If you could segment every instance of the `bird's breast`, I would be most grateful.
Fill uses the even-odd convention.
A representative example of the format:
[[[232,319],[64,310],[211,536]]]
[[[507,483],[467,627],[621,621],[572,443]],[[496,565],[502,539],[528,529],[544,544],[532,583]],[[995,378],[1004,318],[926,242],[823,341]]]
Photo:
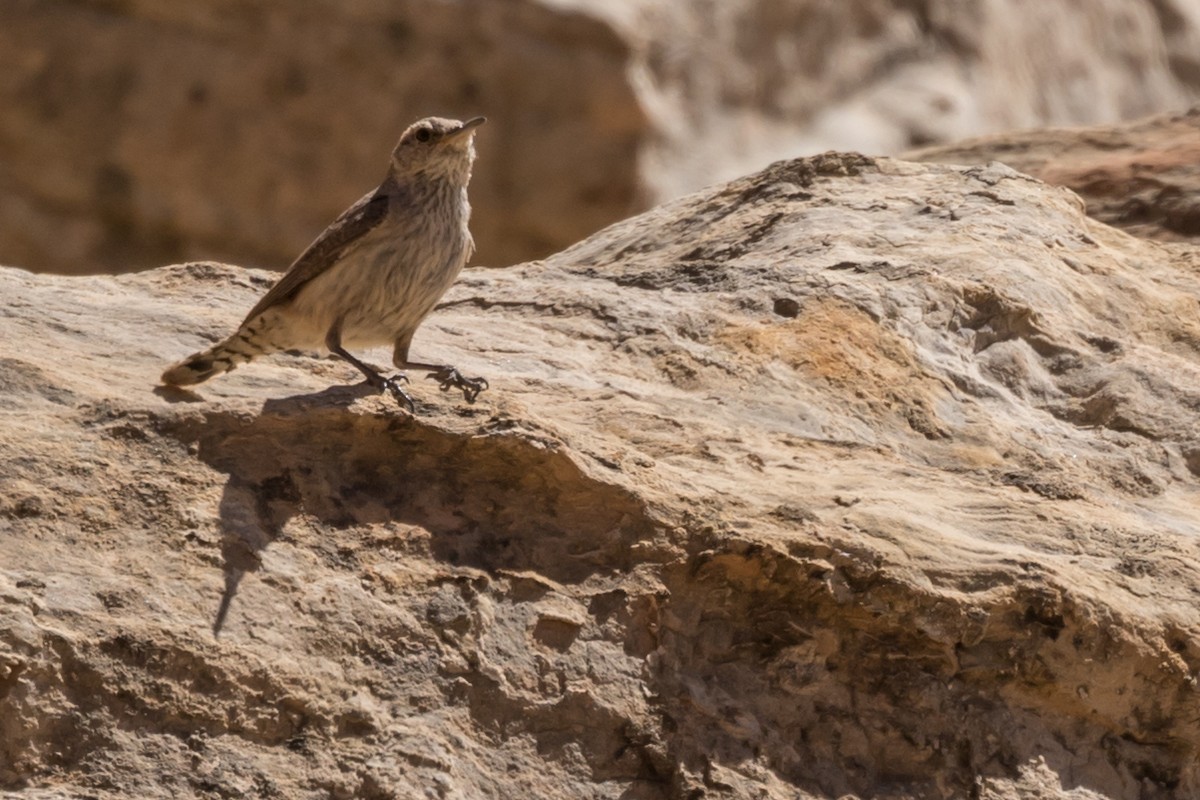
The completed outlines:
[[[415,330],[457,278],[469,255],[471,242],[464,215],[451,213],[449,209],[434,209],[416,219],[399,220],[398,224],[381,226],[382,230],[346,257],[335,294],[339,295],[338,305],[343,309],[343,337],[348,344],[357,341],[364,345],[391,343]]]

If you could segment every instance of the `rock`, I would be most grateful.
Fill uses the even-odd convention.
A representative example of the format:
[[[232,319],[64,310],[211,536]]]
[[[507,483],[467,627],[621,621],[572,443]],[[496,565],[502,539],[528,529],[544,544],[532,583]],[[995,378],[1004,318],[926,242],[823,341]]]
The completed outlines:
[[[926,148],[909,153],[904,157],[916,161],[965,164],[982,164],[996,160],[1050,183],[1066,186],[1080,194],[1087,204],[1090,216],[1139,236],[1168,241],[1200,242],[1200,106],[1185,114],[1161,115],[1126,124],[1070,129],[1048,129],[998,134],[949,145]]]
[[[899,4],[862,0],[823,4],[749,0],[677,4],[637,0],[514,0],[480,3],[307,2],[216,0],[172,4],[141,2],[52,3],[12,0],[0,6],[0,251],[3,262],[62,272],[123,272],[186,259],[210,257],[282,270],[339,212],[379,181],[387,154],[405,125],[424,114],[488,115],[473,193],[479,264],[501,266],[553,252],[636,210],[763,166],[771,160],[838,148],[883,153],[1016,127],[1108,122],[1183,107],[1200,99],[1200,12],[1187,0],[1093,0],[1087,3],[1025,4],[923,0]]]
[[[0,208],[0,251],[7,262],[66,272],[124,272],[193,257],[224,258],[282,270],[334,217],[383,178],[389,153],[405,126],[423,115],[489,116],[473,186],[474,230],[483,260],[496,266],[551,252],[632,211],[638,146],[647,125],[624,71],[628,48],[607,23],[536,0],[478,4],[382,3],[370,0],[240,2],[59,4],[22,1],[0,5],[0,192],[12,199]]]
[[[449,360],[492,385],[471,407],[415,376],[416,417],[364,389],[346,364],[294,353],[247,366],[190,394],[153,388],[161,366],[227,332],[270,281],[270,273],[199,262],[129,276],[73,278],[0,270],[0,338],[23,344],[0,361],[0,786],[33,796],[566,797],[1178,798],[1196,796],[1200,594],[1200,250],[1138,239],[1087,218],[1077,196],[998,165],[965,168],[832,153],[788,162],[654,209],[544,261],[467,274],[417,337],[414,354]]]
[[[664,144],[648,143],[644,172],[653,199],[664,199],[763,167],[768,161],[834,149],[886,154],[998,131],[1056,125],[1108,123],[1186,107],[1200,99],[1200,6],[1190,0],[1096,0],[1086,3],[1030,3],[933,0],[893,3],[856,0],[834,3],[789,3],[770,0],[725,0],[719,3],[656,3],[647,1],[641,27],[645,57],[643,102]]]

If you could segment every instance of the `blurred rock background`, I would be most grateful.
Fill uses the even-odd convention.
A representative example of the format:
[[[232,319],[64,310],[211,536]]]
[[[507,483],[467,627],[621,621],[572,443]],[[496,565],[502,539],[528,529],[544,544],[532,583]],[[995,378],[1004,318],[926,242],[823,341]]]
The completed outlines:
[[[840,0],[422,0],[195,0],[3,0],[0,17],[0,263],[68,273],[129,271],[200,257],[281,270],[340,211],[378,181],[399,131],[422,115],[488,115],[473,192],[479,265],[501,266],[551,253],[618,219],[684,192],[750,171],[772,160],[835,148],[885,154],[1009,129],[1110,122],[1186,107],[1200,98],[1200,0]]]

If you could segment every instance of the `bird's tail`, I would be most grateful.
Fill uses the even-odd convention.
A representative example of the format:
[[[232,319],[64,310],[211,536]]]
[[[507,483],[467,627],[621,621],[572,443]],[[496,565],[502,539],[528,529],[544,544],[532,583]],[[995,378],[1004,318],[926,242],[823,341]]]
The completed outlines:
[[[255,340],[255,335],[243,328],[227,339],[207,349],[194,354],[167,369],[160,378],[165,385],[182,386],[201,383],[213,377],[230,371],[240,364],[246,363],[269,351]]]

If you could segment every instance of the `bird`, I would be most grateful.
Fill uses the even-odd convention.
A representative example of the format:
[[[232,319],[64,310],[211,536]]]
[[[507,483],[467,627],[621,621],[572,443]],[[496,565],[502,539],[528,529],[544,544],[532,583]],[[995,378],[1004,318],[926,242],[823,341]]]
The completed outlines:
[[[309,245],[228,338],[169,367],[161,376],[162,383],[176,388],[201,383],[263,355],[290,349],[326,349],[360,370],[374,389],[388,392],[413,414],[415,403],[402,384],[408,382],[404,369],[427,370],[443,391],[459,388],[469,404],[489,385],[483,378],[466,378],[453,366],[409,360],[412,337],[475,251],[469,227],[470,209],[467,191],[475,158],[474,137],[484,116],[461,121],[431,116],[407,126],[392,152],[386,175],[378,187],[350,206]],[[381,345],[393,346],[393,365],[402,372],[389,378],[347,350]]]

